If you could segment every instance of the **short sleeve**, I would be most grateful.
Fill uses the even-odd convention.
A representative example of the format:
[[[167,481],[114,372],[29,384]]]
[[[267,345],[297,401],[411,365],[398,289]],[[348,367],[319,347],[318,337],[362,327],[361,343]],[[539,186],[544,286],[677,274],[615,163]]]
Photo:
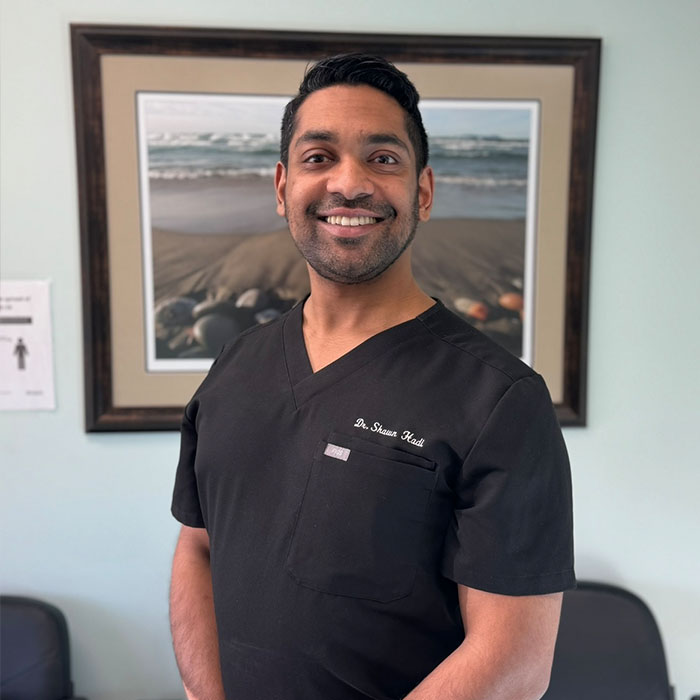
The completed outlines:
[[[197,447],[197,434],[193,414],[196,409],[196,401],[192,401],[185,410],[181,426],[180,454],[176,474],[171,510],[174,517],[184,525],[192,527],[204,527],[205,525],[200,505],[198,489],[195,472],[195,459]]]
[[[442,562],[442,575],[464,585],[491,592],[509,595],[532,595],[562,591],[575,585],[573,565],[573,524],[570,467],[565,445],[546,385],[538,374],[515,381],[497,403],[463,464],[455,490],[455,507],[447,533]]]

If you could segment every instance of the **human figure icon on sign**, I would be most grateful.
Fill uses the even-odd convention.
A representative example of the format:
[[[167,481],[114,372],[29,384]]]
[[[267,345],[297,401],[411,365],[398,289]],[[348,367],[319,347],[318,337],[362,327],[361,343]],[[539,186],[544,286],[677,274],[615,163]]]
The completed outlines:
[[[13,352],[13,354],[17,356],[18,366],[18,370],[23,370],[26,368],[25,361],[25,355],[29,354],[27,347],[23,342],[22,338],[19,338]]]

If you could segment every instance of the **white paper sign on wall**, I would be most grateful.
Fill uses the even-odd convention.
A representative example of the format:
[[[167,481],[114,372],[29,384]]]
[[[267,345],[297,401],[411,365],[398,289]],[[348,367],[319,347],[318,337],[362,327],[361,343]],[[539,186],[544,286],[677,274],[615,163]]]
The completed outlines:
[[[0,281],[0,410],[53,410],[55,406],[50,300],[50,285],[48,281]]]

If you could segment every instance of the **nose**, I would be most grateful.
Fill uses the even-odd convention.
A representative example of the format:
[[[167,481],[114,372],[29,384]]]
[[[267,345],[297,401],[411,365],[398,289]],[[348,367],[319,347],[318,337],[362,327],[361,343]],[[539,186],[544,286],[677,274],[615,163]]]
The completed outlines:
[[[374,193],[374,185],[367,168],[363,162],[354,158],[345,158],[336,162],[334,167],[330,170],[326,186],[329,193],[342,195],[345,199],[350,200]]]

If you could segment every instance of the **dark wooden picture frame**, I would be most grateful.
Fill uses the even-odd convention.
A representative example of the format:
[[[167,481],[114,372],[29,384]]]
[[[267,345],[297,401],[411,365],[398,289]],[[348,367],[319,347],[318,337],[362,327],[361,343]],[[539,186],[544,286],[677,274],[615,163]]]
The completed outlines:
[[[275,60],[307,60],[341,52],[360,51],[382,55],[394,62],[440,66],[497,66],[505,69],[544,66],[569,67],[573,74],[565,222],[560,232],[565,252],[562,312],[561,396],[554,403],[562,426],[586,425],[587,325],[593,182],[599,71],[601,43],[599,39],[355,34],[72,24],[71,29],[81,240],[85,381],[86,423],[87,431],[177,430],[185,401],[166,400],[156,395],[134,406],[115,401],[115,374],[119,361],[114,352],[112,323],[113,313],[110,284],[115,263],[110,255],[108,211],[117,204],[110,201],[105,150],[105,96],[103,92],[103,58],[110,56]],[[137,229],[128,235],[139,236]]]

